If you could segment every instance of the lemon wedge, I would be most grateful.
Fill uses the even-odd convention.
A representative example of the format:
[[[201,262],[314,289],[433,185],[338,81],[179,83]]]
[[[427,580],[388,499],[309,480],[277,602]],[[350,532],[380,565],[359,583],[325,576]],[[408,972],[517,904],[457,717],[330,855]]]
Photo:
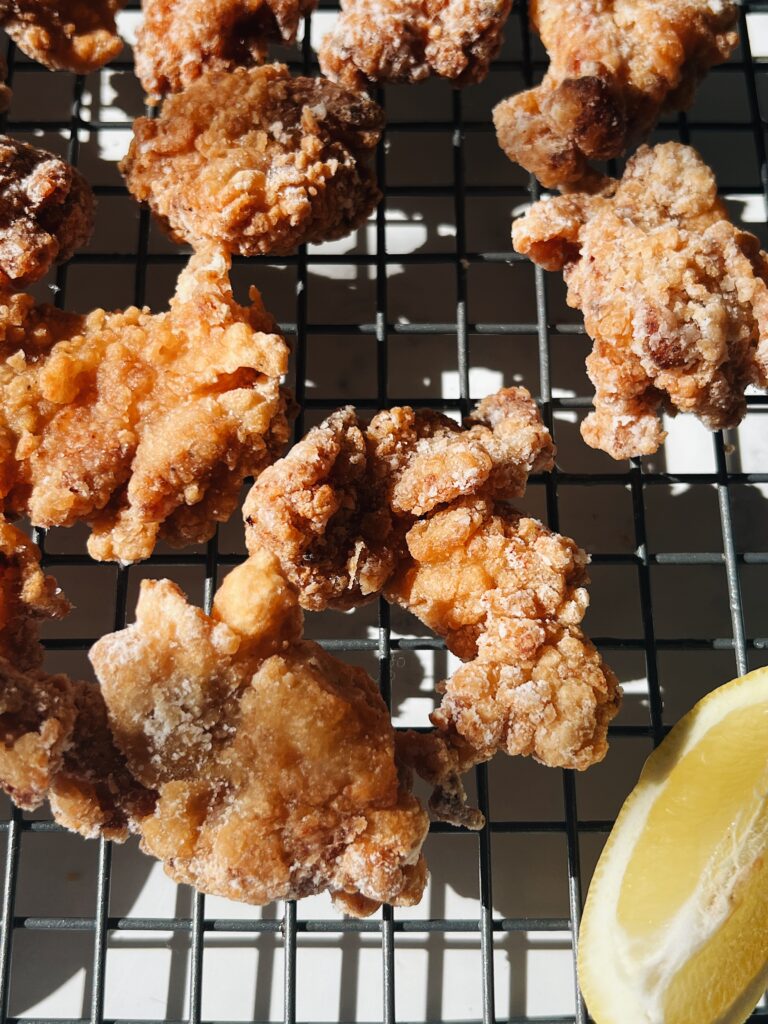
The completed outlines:
[[[580,983],[588,1008],[597,1024],[743,1024],[768,983],[768,667],[751,673],[712,692],[678,723],[646,763],[636,786],[625,802],[596,868],[583,914],[578,961]]]

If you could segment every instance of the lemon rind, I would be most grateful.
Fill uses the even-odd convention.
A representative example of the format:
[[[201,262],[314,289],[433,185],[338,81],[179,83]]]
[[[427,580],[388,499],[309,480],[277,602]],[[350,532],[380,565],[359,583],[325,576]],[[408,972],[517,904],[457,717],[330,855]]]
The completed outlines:
[[[586,1003],[597,1024],[665,1024],[657,1010],[650,1016],[647,1002],[641,1002],[637,991],[623,974],[613,933],[622,880],[639,835],[657,798],[663,790],[674,767],[727,713],[755,704],[760,697],[768,700],[768,668],[761,668],[725,684],[702,699],[671,731],[663,744],[650,755],[641,772],[636,786],[623,805],[594,874],[582,919],[581,930],[583,939],[588,940],[591,934],[606,936],[602,943],[580,942],[578,960],[579,981]],[[725,1016],[711,1024],[740,1024],[747,1019],[764,989],[768,963],[757,974]]]

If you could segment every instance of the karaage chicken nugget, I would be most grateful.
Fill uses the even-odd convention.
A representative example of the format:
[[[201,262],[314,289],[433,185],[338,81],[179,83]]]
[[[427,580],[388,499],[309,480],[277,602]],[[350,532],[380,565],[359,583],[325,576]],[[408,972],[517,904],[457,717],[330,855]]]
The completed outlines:
[[[380,412],[369,424],[359,419],[351,407],[340,410],[312,430],[282,459],[263,473],[249,494],[243,508],[249,550],[266,546],[277,554],[290,580],[299,588],[301,604],[308,609],[349,608],[378,595],[404,552],[403,537],[414,518],[459,497],[479,493],[508,498],[523,495],[528,474],[552,466],[553,446],[533,400],[524,388],[509,388],[481,402],[464,427],[439,412],[402,407]]]
[[[95,201],[89,185],[77,169],[55,155],[4,135],[0,135],[0,288],[20,288],[39,280],[53,265],[69,259],[75,250],[88,242],[93,230]]]
[[[248,549],[255,552],[266,546],[277,554],[290,581],[299,588],[302,606],[313,611],[328,607],[349,608],[375,597],[396,565],[398,538],[396,525],[371,470],[365,424],[359,420],[352,406],[338,411],[312,430],[283,457],[261,475],[250,491],[243,508]]]
[[[0,786],[20,808],[31,810],[38,808],[47,797],[56,774],[61,770],[65,753],[71,743],[76,715],[70,682],[65,676],[51,676],[37,671],[21,672],[7,658],[0,656]]]
[[[287,396],[279,382],[287,367],[288,349],[254,288],[248,308],[235,303],[229,279],[229,260],[219,251],[198,252],[181,275],[168,313],[155,314],[135,308],[113,313],[97,310],[86,316],[37,305],[29,294],[0,295],[0,502],[8,514],[25,514],[37,526],[68,526],[83,519],[93,526],[88,550],[96,559],[132,562],[149,557],[159,537],[177,546],[206,541],[236,507],[243,478],[258,474],[280,451],[288,439]]]
[[[15,668],[21,671],[39,668],[42,663],[42,650],[38,638],[38,625],[41,620],[62,618],[70,609],[70,605],[53,577],[44,574],[40,565],[40,552],[37,546],[21,531],[0,515],[0,656],[12,662]]]
[[[207,72],[180,93],[167,98],[157,119],[139,118],[134,124],[134,139],[121,166],[129,188],[139,201],[146,201],[174,240],[197,244],[207,239],[243,255],[286,254],[300,244],[338,239],[363,223],[381,198],[370,162],[383,125],[383,112],[365,95],[348,92],[322,78],[292,77],[284,65],[272,64],[256,68]]]
[[[70,740],[64,752],[61,766],[54,774],[46,794],[55,820],[63,826],[87,838],[103,838],[121,842],[138,831],[138,823],[153,812],[158,794],[137,780],[129,770],[124,755],[115,744],[107,717],[107,710],[100,687],[93,682],[75,681],[59,676],[54,678],[66,681],[69,689],[69,698],[74,706],[75,716]],[[52,677],[45,677],[48,684]]]
[[[27,810],[36,810],[47,798],[55,819],[59,824],[88,838],[101,837],[122,842],[135,830],[134,822],[152,812],[157,795],[136,781],[127,770],[124,757],[115,746],[108,725],[104,703],[98,686],[88,682],[74,682],[64,675],[51,675],[41,671],[20,672],[7,660],[0,656],[0,788],[6,791],[16,805]]]
[[[302,17],[314,8],[316,0],[143,0],[144,20],[138,32],[135,50],[136,72],[151,101],[156,103],[164,94],[180,92],[208,70],[230,71],[237,67],[249,67],[264,62],[270,42],[293,43]]]
[[[405,536],[409,555],[384,590],[387,599],[407,609],[446,640],[448,648],[465,662],[440,688],[444,694],[439,708],[431,716],[439,738],[456,751],[457,762],[446,761],[437,774],[421,771],[437,788],[431,804],[440,815],[461,822],[464,812],[455,799],[455,774],[502,751],[512,755],[529,755],[549,766],[582,770],[603,759],[607,750],[607,727],[619,708],[620,692],[616,678],[579,626],[587,608],[588,556],[571,539],[552,532],[537,521],[486,500],[464,499],[416,523]]]
[[[244,504],[248,548],[267,547],[279,557],[284,572],[298,587],[302,604],[307,608],[349,607],[377,593],[409,610],[445,639],[450,650],[467,663],[443,685],[444,701],[432,717],[436,730],[433,734],[406,733],[400,740],[402,758],[436,788],[430,805],[441,818],[476,829],[483,817],[467,806],[460,774],[498,752],[531,755],[548,765],[584,769],[606,755],[608,723],[617,712],[620,698],[616,678],[579,627],[587,606],[587,555],[571,540],[512,510],[505,502],[524,493],[529,474],[553,467],[554,444],[528,391],[511,387],[483,400],[463,428],[440,413],[404,407],[381,412],[366,426],[350,408],[339,411],[310,433],[256,482]]]
[[[341,12],[330,34],[323,40],[319,53],[321,69],[330,78],[351,89],[362,89],[373,83],[415,83],[434,75],[449,79],[456,87],[483,81],[501,46],[503,28],[511,9],[512,0],[342,0]]]
[[[726,61],[737,44],[737,4],[725,0],[529,0],[530,15],[550,56],[550,65],[540,85],[502,101],[493,112],[499,144],[509,158],[534,174],[547,189],[576,183],[587,174],[590,160],[617,157],[649,133],[664,109],[685,110],[692,101],[696,85],[712,66]]]
[[[394,730],[379,691],[363,670],[342,664],[315,644],[301,639],[302,619],[295,590],[285,579],[274,556],[262,551],[232,571],[217,592],[211,617],[189,605],[180,590],[169,581],[143,582],[134,625],[98,641],[90,655],[103,688],[113,732],[134,776],[160,794],[155,811],[139,822],[143,850],[159,858],[173,879],[192,884],[202,891],[255,904],[329,891],[347,912],[364,917],[384,901],[407,906],[419,901],[427,878],[421,847],[429,825],[426,813],[410,791],[409,773],[396,764]]]
[[[42,664],[43,651],[38,638],[38,623],[45,619],[62,617],[69,609],[69,604],[52,577],[45,575],[41,569],[39,549],[20,531],[0,516],[0,784],[19,806],[29,809],[37,807],[44,799],[54,771],[60,767],[64,751],[70,741],[75,715],[66,680],[59,677],[46,677],[38,672]]]
[[[618,459],[654,453],[665,439],[660,413],[693,412],[712,430],[738,425],[744,414],[746,385],[768,386],[768,258],[753,235],[734,226],[718,198],[714,176],[694,149],[674,142],[642,149],[629,162],[621,182],[605,178],[603,192],[593,195],[577,193],[539,202],[513,224],[514,247],[548,270],[563,269],[570,306],[583,310],[586,329],[595,344],[586,366],[596,391],[594,409],[581,426],[586,442]]]
[[[27,56],[51,69],[72,71],[81,74],[86,74],[103,66],[120,53],[123,45],[116,31],[116,15],[124,0],[0,0],[0,25]]]
[[[39,550],[23,533],[0,517],[0,785],[20,807],[33,811],[49,798],[56,821],[89,837],[101,835],[114,839],[126,839],[133,815],[150,813],[155,797],[129,776],[122,756],[112,742],[99,688],[86,682],[74,682],[63,675],[50,675],[42,670],[43,650],[37,631],[41,620],[62,618],[71,608],[54,579],[41,571]]]

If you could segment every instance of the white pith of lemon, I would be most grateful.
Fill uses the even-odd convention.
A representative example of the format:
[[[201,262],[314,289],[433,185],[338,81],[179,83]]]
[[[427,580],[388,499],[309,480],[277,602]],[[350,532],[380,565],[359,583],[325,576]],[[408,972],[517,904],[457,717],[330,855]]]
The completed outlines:
[[[768,668],[757,670],[712,692],[684,717],[647,761],[636,786],[624,804],[595,871],[582,919],[578,964],[581,987],[590,1013],[598,1024],[742,1024],[757,1003],[768,981]]]

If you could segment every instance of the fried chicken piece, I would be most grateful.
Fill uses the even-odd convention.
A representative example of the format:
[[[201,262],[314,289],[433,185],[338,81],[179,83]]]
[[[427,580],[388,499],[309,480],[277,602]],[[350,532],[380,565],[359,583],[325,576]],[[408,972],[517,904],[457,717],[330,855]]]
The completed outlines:
[[[123,45],[116,31],[115,17],[124,0],[0,0],[0,25],[27,56],[53,70],[67,70],[80,74],[86,74],[103,66],[119,54]]]
[[[124,755],[115,744],[108,721],[106,705],[99,686],[90,682],[73,682],[65,677],[54,677],[67,682],[75,716],[70,741],[64,752],[61,767],[55,773],[47,793],[54,819],[61,825],[88,838],[104,838],[121,843],[138,830],[137,823],[153,812],[158,794],[137,780],[129,770]]]
[[[697,85],[711,67],[727,60],[737,44],[737,5],[729,0],[530,0],[529,6],[532,21],[550,55],[550,64],[541,85],[500,102],[493,113],[499,144],[509,158],[534,174],[547,189],[577,183],[588,173],[589,160],[615,158],[647,136],[664,110],[684,110],[691,104]]]
[[[364,917],[384,901],[407,906],[419,901],[427,878],[421,848],[428,829],[428,817],[410,790],[409,773],[396,765],[394,733],[385,704],[372,680],[360,669],[340,663],[314,643],[301,639],[302,618],[295,589],[285,579],[274,556],[262,550],[229,574],[216,595],[211,617],[189,605],[180,590],[170,581],[143,582],[134,625],[97,641],[90,656],[102,685],[115,738],[136,778],[160,793],[155,813],[139,821],[143,850],[161,859],[171,877],[206,892],[255,904],[327,891],[349,912]]]
[[[76,716],[69,680],[63,676],[50,676],[37,671],[21,672],[5,656],[0,656],[0,786],[20,808],[31,810],[38,808],[47,797],[54,778],[61,769],[65,752],[71,741]]]
[[[583,423],[582,433],[588,444],[618,459],[654,453],[665,439],[659,413],[693,412],[712,430],[738,425],[744,414],[746,385],[768,386],[768,258],[753,235],[734,227],[717,195],[715,177],[693,149],[674,142],[642,149],[629,161],[621,182],[605,179],[603,193],[592,195],[576,193],[537,203],[512,226],[514,247],[548,270],[562,269],[568,286],[568,304],[584,312],[586,330],[596,343],[586,365],[596,390],[595,409]]]
[[[229,260],[212,249],[195,255],[181,275],[168,313],[155,314],[135,308],[113,313],[97,310],[86,316],[35,305],[32,296],[0,294],[0,497],[7,513],[28,515],[34,525],[67,526],[84,519],[93,527],[88,549],[94,558],[130,562],[149,557],[159,537],[177,546],[206,541],[236,507],[243,478],[256,474],[279,453],[288,438],[287,398],[278,381],[287,369],[288,349],[254,288],[249,308],[234,302],[228,275]]]
[[[167,93],[179,92],[194,82],[207,70],[231,71],[240,66],[247,67],[260,64],[265,60],[269,42],[294,43],[300,20],[314,8],[316,0],[186,0],[143,0],[144,20],[138,31],[135,53],[137,74],[151,102],[157,102]]]
[[[40,564],[40,550],[27,536],[0,515],[0,656],[14,663],[15,668],[22,672],[39,668],[42,663],[42,650],[38,638],[38,623],[43,620],[63,618],[71,608],[54,578],[43,573]]]
[[[415,614],[446,640],[450,650],[466,662],[443,687],[446,696],[432,718],[437,732],[426,736],[410,733],[401,738],[401,757],[436,788],[430,805],[441,818],[476,829],[483,818],[467,807],[460,774],[499,751],[530,755],[548,765],[582,769],[602,759],[607,749],[607,728],[619,705],[618,681],[579,627],[587,606],[587,555],[570,540],[511,510],[504,502],[524,493],[529,473],[551,468],[555,450],[535,404],[525,389],[511,387],[485,399],[462,428],[437,412],[399,408],[380,413],[366,426],[349,407],[334,414],[258,478],[244,504],[248,549],[265,547],[276,553],[306,608],[349,607],[379,593]]]
[[[0,288],[18,289],[40,279],[53,264],[67,261],[77,248],[87,244],[93,230],[95,201],[90,187],[78,170],[55,155],[0,134]]]
[[[607,727],[619,708],[620,692],[616,678],[579,627],[589,602],[586,590],[588,557],[571,539],[551,532],[539,522],[484,499],[464,499],[416,523],[406,536],[409,557],[384,589],[387,599],[406,608],[446,640],[448,648],[465,662],[441,688],[444,694],[440,707],[430,716],[448,752],[433,740],[426,763],[455,754],[456,759],[425,772],[417,760],[412,762],[437,788],[431,804],[442,817],[462,823],[463,809],[455,797],[456,774],[503,751],[511,755],[529,755],[545,765],[582,770],[603,759],[607,751]]]
[[[108,725],[104,703],[98,687],[89,682],[74,682],[64,675],[50,675],[41,671],[19,672],[8,660],[0,656],[0,786],[20,808],[34,811],[48,798],[55,821],[87,838],[103,838],[123,842],[135,830],[134,821],[152,813],[157,794],[136,782],[127,770],[124,758],[114,745]]]
[[[44,654],[38,638],[38,624],[41,620],[63,617],[70,607],[53,578],[41,572],[39,549],[20,531],[0,516],[0,784],[19,806],[30,809],[37,807],[44,799],[54,771],[59,767],[74,724],[74,712],[64,678],[44,676],[39,672]]]
[[[349,608],[376,596],[395,567],[398,543],[394,522],[370,470],[365,424],[359,421],[352,406],[335,412],[260,476],[248,495],[243,509],[249,551],[257,552],[263,545],[277,554],[290,581],[299,588],[302,606],[313,611],[328,607]]]
[[[527,390],[512,387],[482,401],[464,428],[440,413],[403,407],[381,412],[368,424],[359,420],[351,406],[338,411],[312,430],[282,459],[263,473],[248,495],[243,509],[249,551],[265,546],[277,554],[290,580],[299,588],[301,604],[307,609],[350,608],[379,594],[404,553],[403,537],[414,518],[463,496],[482,493],[501,498],[522,496],[529,473],[551,467],[553,455],[552,441]]]
[[[321,78],[292,77],[284,65],[274,64],[228,72],[208,71],[179,94],[168,97],[157,119],[139,118],[134,124],[134,139],[121,166],[129,188],[139,201],[146,201],[174,240],[198,243],[205,238],[243,255],[286,254],[300,244],[338,239],[363,223],[380,199],[370,159],[384,125],[381,108],[365,96],[351,93]]]
[[[100,835],[121,840],[127,838],[130,820],[137,814],[151,813],[155,796],[130,777],[121,754],[115,748],[107,723],[105,707],[98,688],[86,682],[74,682],[63,675],[49,675],[42,670],[43,649],[39,641],[38,626],[42,620],[62,618],[71,608],[54,579],[41,571],[39,549],[22,533],[0,516],[0,785],[20,807],[33,811],[49,798],[56,821],[89,837]]]
[[[342,0],[341,13],[329,35],[323,40],[319,53],[320,68],[328,77],[351,89],[364,89],[372,82],[415,83],[434,75],[449,79],[457,87],[483,81],[502,44],[502,31],[511,9],[512,0]]]

